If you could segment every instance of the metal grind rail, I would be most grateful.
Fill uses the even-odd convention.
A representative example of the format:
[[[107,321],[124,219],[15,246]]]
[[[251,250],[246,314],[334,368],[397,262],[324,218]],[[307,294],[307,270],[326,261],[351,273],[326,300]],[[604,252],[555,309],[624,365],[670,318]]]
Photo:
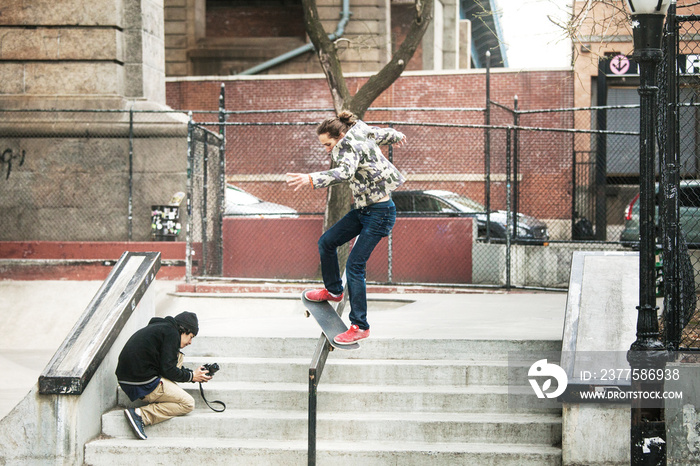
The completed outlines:
[[[308,466],[316,466],[316,454],[317,398],[317,390],[329,353],[334,348],[322,332],[313,355],[309,370],[308,438]],[[338,305],[336,309],[337,314],[342,317],[346,305],[348,301],[349,293],[346,292],[342,300]],[[343,281],[345,284],[345,274],[343,274]]]

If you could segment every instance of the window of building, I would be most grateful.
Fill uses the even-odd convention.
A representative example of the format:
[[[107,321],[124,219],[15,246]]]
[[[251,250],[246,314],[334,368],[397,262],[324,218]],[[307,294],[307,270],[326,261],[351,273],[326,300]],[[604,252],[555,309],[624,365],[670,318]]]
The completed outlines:
[[[206,38],[250,38],[273,37],[305,37],[304,20],[301,0],[206,0]]]

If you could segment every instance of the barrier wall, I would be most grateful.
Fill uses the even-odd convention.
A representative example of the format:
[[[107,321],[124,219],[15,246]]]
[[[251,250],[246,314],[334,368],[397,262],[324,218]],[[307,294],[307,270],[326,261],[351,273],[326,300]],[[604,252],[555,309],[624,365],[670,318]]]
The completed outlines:
[[[316,279],[320,277],[319,259],[317,242],[323,230],[323,217],[311,217],[266,219],[225,217],[223,227],[224,243],[223,274],[228,277],[294,279]],[[392,233],[392,276],[394,281],[424,283],[471,283],[472,271],[472,218],[403,218],[399,217]],[[388,262],[388,240],[384,239],[378,246],[367,265],[367,277],[369,281],[387,282],[389,273]],[[269,235],[270,231],[279,232],[276,236]]]

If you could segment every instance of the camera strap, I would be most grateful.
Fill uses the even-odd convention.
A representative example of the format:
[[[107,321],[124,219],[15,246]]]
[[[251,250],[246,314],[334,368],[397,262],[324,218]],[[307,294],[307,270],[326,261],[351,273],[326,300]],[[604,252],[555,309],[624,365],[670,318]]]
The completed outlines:
[[[224,402],[216,400],[210,402],[213,404],[219,404],[223,407],[221,409],[217,409],[213,407],[210,403],[205,397],[203,389],[202,384],[203,383],[199,382],[200,393],[202,398],[205,402],[209,408],[216,412],[223,412],[226,408],[226,406]]]

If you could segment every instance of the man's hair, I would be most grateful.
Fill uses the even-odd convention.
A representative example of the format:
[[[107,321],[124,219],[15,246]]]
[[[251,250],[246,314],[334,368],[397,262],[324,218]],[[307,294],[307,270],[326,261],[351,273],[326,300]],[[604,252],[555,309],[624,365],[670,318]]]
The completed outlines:
[[[357,122],[357,118],[351,111],[344,110],[339,113],[337,117],[330,118],[324,121],[317,126],[317,135],[325,134],[329,134],[329,137],[335,139],[339,139],[341,133],[345,133]]]
[[[178,325],[178,331],[180,335],[185,334],[193,333],[191,330],[179,324]]]

